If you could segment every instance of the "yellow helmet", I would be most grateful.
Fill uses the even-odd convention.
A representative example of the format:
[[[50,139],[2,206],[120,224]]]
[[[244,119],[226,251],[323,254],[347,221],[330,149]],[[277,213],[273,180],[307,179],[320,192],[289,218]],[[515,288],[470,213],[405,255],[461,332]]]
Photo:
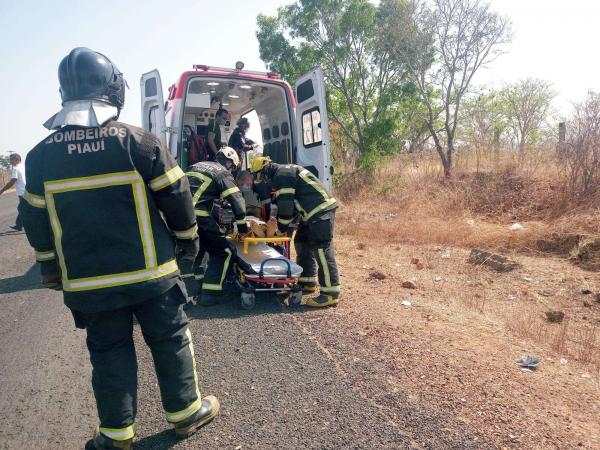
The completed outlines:
[[[261,172],[264,168],[269,166],[270,165],[272,161],[271,161],[270,157],[260,156],[253,158],[250,165],[250,170],[252,173],[256,173]]]

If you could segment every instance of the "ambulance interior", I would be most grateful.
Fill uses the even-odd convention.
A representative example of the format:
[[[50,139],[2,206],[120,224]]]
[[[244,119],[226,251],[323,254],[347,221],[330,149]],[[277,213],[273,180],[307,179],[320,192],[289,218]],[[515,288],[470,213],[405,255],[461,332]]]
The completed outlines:
[[[189,81],[186,95],[183,122],[184,134],[183,132],[184,149],[189,148],[192,132],[198,135],[208,149],[208,133],[213,129],[216,111],[221,107],[227,110],[230,115],[229,124],[221,127],[222,141],[228,141],[229,137],[236,127],[237,121],[243,117],[249,118],[250,128],[245,136],[260,145],[255,152],[269,156],[276,162],[287,163],[294,161],[292,138],[292,108],[283,86],[261,81],[230,79],[224,78],[196,77]],[[185,164],[187,159],[184,152],[183,159]],[[249,159],[245,159],[244,169]]]

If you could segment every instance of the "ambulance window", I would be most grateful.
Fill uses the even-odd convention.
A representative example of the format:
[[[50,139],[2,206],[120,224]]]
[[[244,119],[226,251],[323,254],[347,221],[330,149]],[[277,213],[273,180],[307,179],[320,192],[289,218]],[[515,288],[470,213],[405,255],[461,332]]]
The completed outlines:
[[[314,96],[314,90],[312,80],[308,79],[297,87],[297,100],[299,104],[310,98]]]
[[[322,142],[322,136],[320,112],[318,107],[317,107],[303,113],[302,118],[303,140],[304,147],[316,146]]]
[[[148,78],[145,82],[145,97],[152,97],[157,95],[157,83],[156,78]]]
[[[314,142],[319,144],[322,140],[321,121],[320,116],[320,112],[317,108],[316,110],[312,111],[311,116],[313,128],[313,134]]]

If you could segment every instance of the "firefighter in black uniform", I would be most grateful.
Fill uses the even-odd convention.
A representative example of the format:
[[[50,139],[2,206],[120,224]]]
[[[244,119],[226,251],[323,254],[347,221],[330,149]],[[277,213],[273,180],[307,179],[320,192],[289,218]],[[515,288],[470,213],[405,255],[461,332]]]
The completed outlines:
[[[320,295],[307,301],[306,306],[317,307],[337,306],[340,292],[339,277],[332,240],[334,231],[335,211],[338,205],[336,201],[315,176],[308,170],[303,167],[291,164],[283,165],[273,163],[269,157],[257,157],[252,160],[251,171],[263,179],[270,182],[275,192],[273,203],[277,205],[277,218],[279,230],[285,233],[289,232],[289,227],[298,212],[301,218],[294,240],[298,264],[304,269],[299,281],[304,293],[316,293],[317,271],[318,266],[318,279],[320,286]]]
[[[88,348],[93,369],[92,382],[101,424],[85,449],[130,449],[135,435],[137,368],[133,337],[133,316],[137,319],[153,357],[167,421],[173,424],[177,437],[186,437],[219,414],[219,402],[214,396],[201,397],[191,335],[183,308],[187,295],[179,277],[174,245],[183,259],[194,259],[198,250],[198,238],[188,183],[182,171],[158,139],[143,130],[116,121],[123,106],[125,81],[117,68],[106,56],[85,48],[75,48],[58,66],[63,109],[44,125],[55,131],[30,151],[26,160],[27,187],[21,211],[27,236],[41,266],[42,280],[45,286],[63,290],[65,304],[72,310],[77,328],[86,328]]]
[[[227,201],[231,206],[238,232],[242,236],[247,233],[246,210],[244,199],[232,175],[232,171],[239,167],[239,159],[235,150],[226,146],[217,153],[215,162],[201,162],[189,167],[186,173],[190,184],[193,197],[194,210],[200,232],[201,248],[208,252],[209,257],[207,269],[204,275],[198,303],[204,306],[214,305],[225,300],[233,292],[228,287],[233,275],[231,270],[234,263],[242,263],[237,259],[236,249],[232,242],[225,237],[226,230],[217,216],[219,208],[214,208],[216,202]]]

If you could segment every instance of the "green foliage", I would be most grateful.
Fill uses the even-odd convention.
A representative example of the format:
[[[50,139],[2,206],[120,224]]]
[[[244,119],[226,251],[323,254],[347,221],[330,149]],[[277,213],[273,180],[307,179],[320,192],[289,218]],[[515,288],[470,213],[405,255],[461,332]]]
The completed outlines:
[[[0,155],[0,170],[7,170],[11,169],[11,166],[9,156]]]
[[[266,62],[269,69],[282,74],[285,79],[294,84],[297,78],[307,71],[317,63],[317,56],[311,53],[306,46],[293,46],[285,36],[286,28],[286,18],[288,14],[287,8],[279,8],[277,17],[271,17],[260,14],[257,18],[258,31],[256,35],[259,41],[259,50],[261,59]]]
[[[490,91],[476,94],[465,98],[460,117],[459,138],[463,141],[467,142],[479,147],[488,146],[498,146],[506,138],[508,125],[505,113],[506,108],[506,104],[499,91],[491,90]]]
[[[551,111],[551,104],[556,94],[551,88],[548,82],[537,79],[525,79],[507,85],[500,90],[494,90],[469,96],[464,101],[461,114],[459,133],[461,140],[480,146],[503,145],[521,149],[548,140],[548,131],[555,133],[554,127],[548,127],[548,121]]]
[[[406,119],[415,116],[407,106],[413,107],[417,92],[409,86],[406,80],[403,65],[391,59],[378,23],[380,19],[379,7],[367,0],[299,0],[292,4],[279,8],[276,16],[272,17],[261,15],[257,18],[260,55],[270,69],[280,72],[286,79],[293,81],[311,68],[318,65],[323,69],[328,94],[327,99],[329,115],[355,149],[358,162],[362,167],[371,167],[379,156],[398,152],[414,133],[409,127],[414,123]]]
[[[382,0],[377,3],[367,0],[297,0],[291,4],[279,8],[275,16],[258,15],[257,34],[261,58],[271,70],[277,71],[292,82],[315,66],[321,66],[325,75],[329,118],[338,125],[334,132],[341,133],[355,150],[353,158],[360,167],[370,172],[388,157],[407,148],[412,152],[430,137],[441,159],[446,176],[450,175],[456,138],[489,139],[490,132],[493,140],[509,128],[508,116],[496,107],[508,101],[495,93],[493,97],[469,98],[473,77],[479,69],[502,53],[502,45],[510,41],[510,21],[492,11],[484,0]],[[344,157],[345,151],[336,152],[336,157]],[[466,130],[458,129],[459,120]],[[528,135],[535,137],[535,130]]]
[[[415,0],[382,0],[381,7],[385,12],[382,16],[381,27],[388,39],[388,47],[397,63],[406,65],[409,77],[414,83],[426,108],[428,129],[447,176],[451,176],[456,135],[463,99],[470,92],[474,75],[484,66],[502,53],[501,45],[511,41],[510,22],[505,18],[491,11],[488,3],[482,0],[434,0],[419,2]]]
[[[534,78],[528,78],[505,86],[499,94],[503,101],[504,115],[511,131],[513,141],[521,151],[527,146],[537,144],[544,134],[543,129],[551,110],[552,102],[557,94],[551,87],[549,82]]]

